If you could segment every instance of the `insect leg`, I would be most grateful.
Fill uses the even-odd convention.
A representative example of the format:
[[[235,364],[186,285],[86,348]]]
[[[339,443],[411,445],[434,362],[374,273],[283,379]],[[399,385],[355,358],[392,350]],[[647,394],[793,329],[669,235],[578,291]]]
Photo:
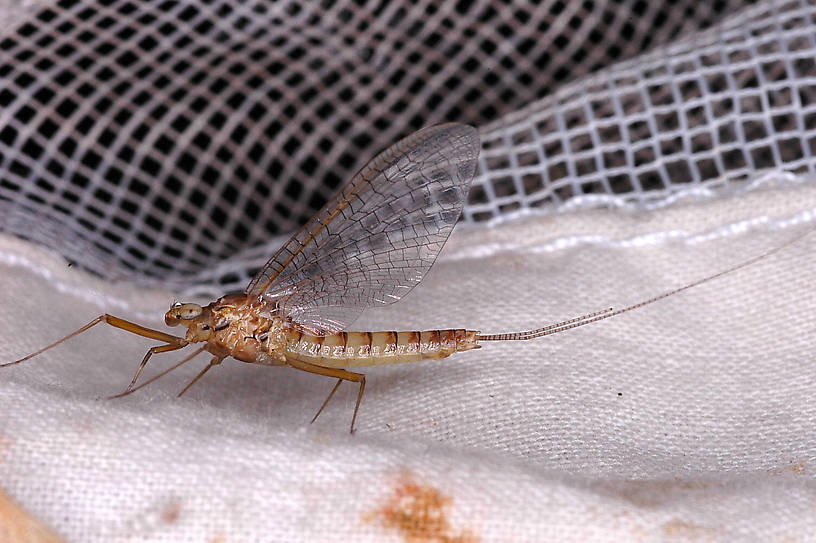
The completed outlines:
[[[330,368],[321,366],[307,362],[287,359],[287,364],[294,368],[311,373],[337,378],[338,382],[333,389],[313,420],[315,420],[339,386],[340,382],[344,380],[349,381],[358,382],[360,385],[350,429],[351,434],[354,432],[354,426],[365,387],[365,375],[337,368]]]
[[[177,396],[178,397],[182,396],[188,389],[192,386],[210,369],[214,366],[219,364],[223,361],[223,357],[214,356],[211,360],[207,366],[189,383],[183,389]]]
[[[328,403],[336,391],[339,387],[343,380],[339,377],[337,382],[321,406],[318,411],[310,422],[310,424],[314,423]]]
[[[116,399],[130,394],[148,385],[171,372],[192,359],[205,350],[201,347],[184,358],[172,366],[142,383],[126,391],[116,395],[108,397],[108,399]]]
[[[12,362],[0,364],[0,367],[15,365],[30,359],[58,345],[67,340],[84,332],[100,322],[104,322],[113,326],[140,336],[167,342],[167,348],[171,345],[175,348],[180,348],[187,345],[187,341],[185,339],[144,327],[135,323],[107,314],[103,314],[77,330],[69,334],[55,342],[41,349],[22,358]],[[170,348],[158,352],[164,352],[168,350],[175,350]]]
[[[185,344],[180,345],[174,344],[169,344],[157,346],[149,348],[130,383],[126,388],[125,391],[118,396],[126,395],[134,390],[134,386],[138,379],[146,364],[153,354],[158,354],[180,349],[187,345],[185,341]]]

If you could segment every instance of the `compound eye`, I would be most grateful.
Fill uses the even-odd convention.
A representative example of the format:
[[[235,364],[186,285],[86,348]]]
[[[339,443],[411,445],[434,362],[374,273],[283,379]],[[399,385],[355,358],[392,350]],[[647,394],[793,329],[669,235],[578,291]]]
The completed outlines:
[[[202,314],[202,307],[197,304],[187,303],[185,304],[180,304],[174,307],[176,313],[180,319],[187,320],[195,319],[197,317]]]

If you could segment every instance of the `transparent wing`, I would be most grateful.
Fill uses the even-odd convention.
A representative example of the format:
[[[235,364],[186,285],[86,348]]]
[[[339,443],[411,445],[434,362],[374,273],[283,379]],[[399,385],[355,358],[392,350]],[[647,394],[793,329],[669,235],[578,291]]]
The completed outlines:
[[[246,288],[247,296],[259,296],[275,310],[281,310],[292,319],[317,331],[340,331],[352,322],[365,307],[396,302],[419,283],[432,265],[459,217],[475,170],[480,144],[477,131],[472,127],[459,124],[444,124],[423,129],[391,146],[371,161],[272,257]]]

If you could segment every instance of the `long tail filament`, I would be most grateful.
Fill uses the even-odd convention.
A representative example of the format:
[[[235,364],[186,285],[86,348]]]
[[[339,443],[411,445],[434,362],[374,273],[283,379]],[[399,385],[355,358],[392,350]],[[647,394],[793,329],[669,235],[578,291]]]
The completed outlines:
[[[808,229],[783,244],[750,259],[717,273],[700,279],[686,285],[618,310],[610,308],[532,330],[527,331],[481,335],[476,336],[476,341],[503,341],[528,340],[557,333],[602,320],[645,306],[744,268],[776,253],[811,233],[813,229]]]

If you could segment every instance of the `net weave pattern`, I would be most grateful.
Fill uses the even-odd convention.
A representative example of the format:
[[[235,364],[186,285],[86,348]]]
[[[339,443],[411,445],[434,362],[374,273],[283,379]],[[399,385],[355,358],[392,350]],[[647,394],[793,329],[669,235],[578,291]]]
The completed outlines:
[[[474,224],[578,206],[661,206],[684,194],[708,194],[744,189],[752,172],[768,168],[804,173],[816,170],[816,4],[807,0],[703,3],[684,1],[667,4],[630,0],[587,3],[553,1],[372,3],[368,2],[99,1],[62,1],[29,4],[0,31],[0,229],[57,248],[66,258],[106,278],[151,283],[208,296],[242,288],[280,243],[269,238],[295,230],[329,199],[354,172],[381,149],[420,127],[445,121],[467,122],[480,128],[483,152],[462,221]]]

